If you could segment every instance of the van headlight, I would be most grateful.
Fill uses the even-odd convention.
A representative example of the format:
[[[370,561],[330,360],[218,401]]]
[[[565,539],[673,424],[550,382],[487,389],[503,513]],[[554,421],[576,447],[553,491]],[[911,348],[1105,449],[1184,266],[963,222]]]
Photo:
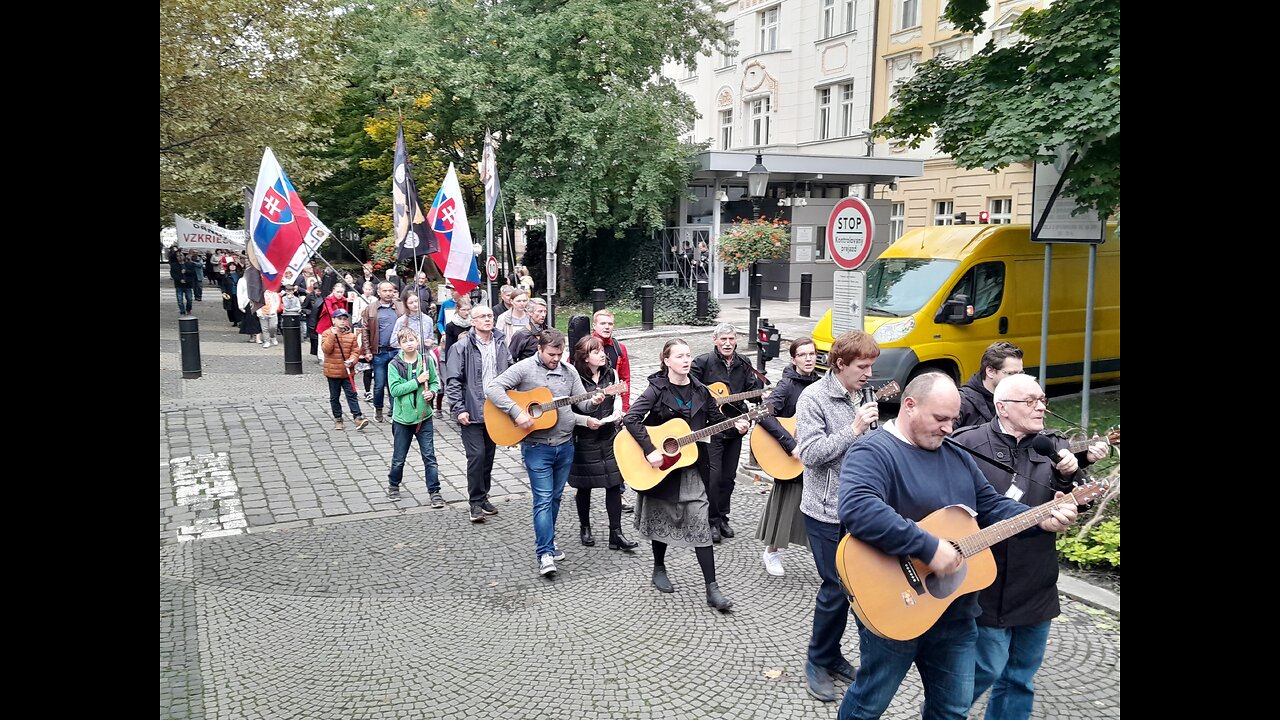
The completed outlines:
[[[914,317],[908,317],[903,319],[882,324],[873,334],[873,338],[879,343],[884,343],[896,341],[901,339],[910,333],[915,327],[915,321]]]

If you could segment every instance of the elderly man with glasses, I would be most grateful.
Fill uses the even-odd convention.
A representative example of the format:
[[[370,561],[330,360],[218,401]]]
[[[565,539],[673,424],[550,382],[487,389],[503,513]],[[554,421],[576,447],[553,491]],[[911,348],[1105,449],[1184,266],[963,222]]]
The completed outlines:
[[[1027,719],[1030,715],[1034,699],[1033,678],[1043,659],[1051,622],[1060,612],[1057,589],[1058,565],[1054,534],[1046,533],[1029,536],[1019,535],[991,547],[998,572],[994,583],[979,594],[978,635],[973,700],[991,687],[986,720]],[[1046,396],[1034,378],[1017,372],[1001,379],[994,389],[995,418],[984,424],[958,430],[952,437],[957,443],[1013,468],[1017,476],[991,463],[979,461],[977,466],[996,491],[1031,508],[1053,500],[1056,491],[1069,491],[1082,477],[1079,458],[1067,451],[1069,442],[1056,431],[1045,432]],[[1109,447],[1102,441],[1089,446],[1083,465],[1105,458]],[[1045,457],[1032,446],[1036,437],[1043,434],[1050,438],[1056,456]]]
[[[998,341],[993,343],[984,351],[979,369],[960,389],[961,411],[954,427],[960,428],[989,422],[994,416],[995,412],[993,396],[994,389],[1000,381],[1009,376],[1023,373],[1023,351],[1012,343]]]

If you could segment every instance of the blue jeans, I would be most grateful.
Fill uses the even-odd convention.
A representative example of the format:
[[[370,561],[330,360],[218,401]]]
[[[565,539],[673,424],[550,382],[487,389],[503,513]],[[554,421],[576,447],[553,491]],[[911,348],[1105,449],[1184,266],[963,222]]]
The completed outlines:
[[[387,387],[388,365],[396,357],[396,351],[374,353],[371,363],[374,375],[374,393],[373,402],[375,409],[382,410],[384,399],[384,391]],[[394,398],[392,398],[391,412],[394,410]]]
[[[191,286],[175,286],[175,292],[177,300],[179,314],[188,314],[192,311],[193,301],[193,292]]]
[[[1037,624],[1007,628],[978,627],[973,698],[975,702],[987,688],[992,687],[985,716],[986,720],[1026,719],[1030,717],[1034,699],[1033,678],[1043,660],[1050,628],[1050,620]]]
[[[836,551],[841,535],[840,525],[832,523],[824,523],[804,514],[804,520],[811,550],[818,572],[822,580],[817,596],[807,659],[818,667],[827,668],[843,667],[845,659],[841,651],[841,643],[849,615],[849,602],[836,569]]]
[[[977,630],[975,620],[969,619],[941,621],[921,636],[911,641],[896,641],[878,637],[858,621],[860,649],[860,666],[855,682],[849,686],[839,709],[837,720],[875,720],[885,712],[913,662],[919,671],[925,691],[925,703],[922,720],[964,720],[972,703]]]
[[[204,280],[204,268],[203,264],[197,264],[195,269],[196,277],[193,289],[194,289],[194,295],[196,300],[202,300],[202,296]]]
[[[342,412],[340,402],[341,395],[345,395],[351,413],[354,419],[359,420],[362,416],[357,397],[349,379],[345,378],[326,378],[329,386],[331,410],[335,420],[342,420]]]
[[[434,450],[433,420],[429,418],[421,422],[416,435],[419,448],[424,465],[428,493],[440,493],[437,462]],[[412,440],[415,436],[414,425],[407,425],[397,422],[392,422],[393,440],[393,457],[388,479],[391,486],[398,487],[402,480],[404,467]]]
[[[528,471],[533,498],[533,520],[537,557],[554,552],[555,523],[558,516],[562,494],[568,478],[574,454],[574,444],[571,440],[555,446],[535,442],[525,441],[522,445],[522,456]]]

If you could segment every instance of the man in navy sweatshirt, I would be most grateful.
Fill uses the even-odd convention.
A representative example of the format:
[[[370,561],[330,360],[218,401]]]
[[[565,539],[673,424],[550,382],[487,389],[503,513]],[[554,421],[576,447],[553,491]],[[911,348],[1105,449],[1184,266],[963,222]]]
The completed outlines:
[[[955,447],[943,444],[960,412],[960,395],[949,375],[928,372],[911,381],[905,389],[899,416],[850,448],[842,464],[839,492],[839,518],[853,536],[889,555],[917,557],[939,575],[951,575],[963,567],[964,558],[952,544],[925,532],[916,523],[938,509],[958,505],[970,510],[981,528],[1023,513],[1028,507],[997,493],[977,467],[973,458]],[[976,592],[957,598],[932,627],[915,640],[899,641],[878,637],[858,621],[861,669],[845,694],[837,720],[871,720],[882,716],[914,661],[926,692],[923,720],[964,720],[972,701],[979,607]],[[1026,533],[1059,532],[1069,526],[1077,516],[1074,501],[1057,506],[1051,517]]]

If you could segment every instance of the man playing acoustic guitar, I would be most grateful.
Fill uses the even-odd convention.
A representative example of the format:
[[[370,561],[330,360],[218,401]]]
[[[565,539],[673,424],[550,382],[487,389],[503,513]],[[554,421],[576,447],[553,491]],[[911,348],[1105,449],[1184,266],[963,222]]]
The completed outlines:
[[[556,424],[548,429],[531,431],[521,444],[522,456],[528,472],[533,499],[533,518],[539,573],[544,576],[557,572],[555,561],[564,557],[554,544],[555,528],[563,491],[568,478],[574,455],[573,433],[576,425],[573,412],[558,412]],[[532,428],[534,420],[524,408],[517,405],[507,394],[508,390],[528,391],[540,387],[548,388],[555,397],[582,395],[585,391],[581,378],[573,365],[561,362],[566,342],[565,334],[551,327],[538,336],[538,354],[515,363],[485,385],[485,396],[500,410],[513,418],[517,426],[523,429]],[[597,393],[574,407],[588,414],[604,401],[604,393]]]
[[[926,563],[931,572],[944,578],[965,569],[964,556],[956,546],[923,530],[917,523],[940,508],[960,506],[974,516],[981,528],[1023,514],[1028,507],[998,493],[979,471],[972,457],[955,447],[943,446],[960,412],[960,394],[950,377],[940,373],[926,373],[911,381],[905,389],[899,416],[851,447],[842,464],[839,493],[839,519],[852,535],[875,550],[894,558],[910,556]],[[838,720],[872,720],[884,714],[913,661],[919,671],[926,696],[922,720],[964,720],[972,703],[977,632],[975,617],[980,613],[976,593],[957,597],[927,631],[911,640],[891,640],[873,633],[858,617],[861,668],[846,693],[837,716]],[[1076,504],[1070,500],[1054,507],[1045,520],[1022,533],[1060,532],[1076,519]]]
[[[1058,563],[1054,536],[1042,533],[1029,537],[1013,537],[992,547],[997,573],[994,583],[979,593],[981,614],[978,618],[974,701],[990,686],[991,692],[985,715],[986,720],[1025,720],[1030,717],[1034,699],[1033,678],[1043,659],[1052,619],[1060,613],[1057,585]],[[953,437],[959,444],[1013,467],[1017,475],[979,459],[978,467],[996,491],[1032,507],[1051,501],[1056,490],[1070,490],[1074,481],[1080,478],[1078,458],[1070,453],[1069,443],[1058,433],[1043,433],[1047,398],[1033,376],[1012,373],[994,387],[994,420],[957,431]],[[1089,443],[1085,465],[1105,458],[1109,450],[1106,442]],[[1038,450],[1051,447],[1060,456],[1048,457]]]

